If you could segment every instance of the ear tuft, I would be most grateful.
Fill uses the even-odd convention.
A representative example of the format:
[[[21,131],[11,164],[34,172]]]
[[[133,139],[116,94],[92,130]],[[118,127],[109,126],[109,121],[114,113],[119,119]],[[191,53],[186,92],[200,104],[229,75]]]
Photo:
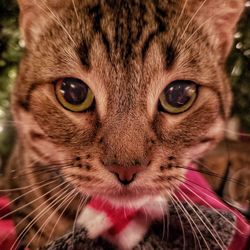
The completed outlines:
[[[219,49],[222,59],[225,60],[230,51],[232,45],[234,32],[238,21],[244,9],[245,1],[246,0],[192,0],[191,9],[193,13],[203,4],[203,5],[197,14],[197,18],[199,19],[201,23],[206,23],[205,27],[207,28],[210,33],[212,38],[212,42],[215,46],[215,47]]]

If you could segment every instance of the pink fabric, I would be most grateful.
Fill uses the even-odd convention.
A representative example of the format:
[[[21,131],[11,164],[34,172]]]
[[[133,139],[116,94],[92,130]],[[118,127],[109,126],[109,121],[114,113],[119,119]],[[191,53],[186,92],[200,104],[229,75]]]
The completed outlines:
[[[14,224],[12,220],[7,216],[6,218],[5,215],[6,215],[10,212],[9,209],[9,200],[5,197],[0,197],[0,250],[10,250],[14,243],[16,238],[16,234]],[[11,249],[14,250],[14,248]]]
[[[243,250],[248,249],[247,246],[248,241],[250,241],[250,225],[239,212],[235,209],[231,208],[221,201],[212,190],[211,187],[205,179],[199,172],[195,171],[189,170],[186,175],[187,182],[179,188],[195,203],[206,206],[206,207],[219,209],[232,212],[236,217],[236,225],[237,229],[234,236],[231,244],[228,250]],[[179,198],[182,199],[181,195],[179,195]],[[195,170],[195,166],[190,166],[193,167]]]
[[[137,214],[137,210],[133,209],[126,209],[126,212],[124,208],[115,208],[110,204],[100,199],[92,199],[88,205],[98,211],[105,212],[108,217],[114,226],[109,230],[109,233],[114,234],[112,235],[117,234],[121,232]]]

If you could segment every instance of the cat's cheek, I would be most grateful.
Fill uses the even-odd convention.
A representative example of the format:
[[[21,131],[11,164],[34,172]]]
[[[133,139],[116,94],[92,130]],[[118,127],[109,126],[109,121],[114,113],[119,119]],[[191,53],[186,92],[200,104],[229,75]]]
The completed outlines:
[[[18,138],[22,143],[23,146],[31,153],[33,158],[35,157],[39,160],[44,159],[45,160],[51,159],[60,161],[64,158],[66,154],[65,152],[61,152],[57,146],[49,140],[46,135],[35,120],[31,113],[23,111],[24,110],[19,110],[19,112],[15,113],[14,117],[14,121],[16,125],[18,134]]]
[[[200,141],[197,145],[192,147],[188,149],[184,155],[185,155],[185,160],[184,165],[187,166],[190,162],[195,160],[201,157],[206,153],[214,148],[224,137],[225,125],[225,121],[220,118],[217,118],[217,119],[210,129],[208,131],[205,136]]]
[[[19,107],[15,107],[13,114],[13,117],[15,125],[17,129],[17,131],[18,139],[21,140],[24,145],[36,140],[37,139],[44,139],[46,136],[42,129],[41,129],[39,125],[35,120],[32,114],[32,113],[25,111]]]
[[[31,99],[30,104],[30,111],[33,115],[34,119],[40,128],[43,132],[53,143],[63,145],[66,143],[70,146],[79,148],[90,144],[95,134],[96,125],[96,114],[91,112],[87,113],[77,113],[69,111],[60,106],[57,101],[55,97],[45,87],[38,91],[34,92]]]

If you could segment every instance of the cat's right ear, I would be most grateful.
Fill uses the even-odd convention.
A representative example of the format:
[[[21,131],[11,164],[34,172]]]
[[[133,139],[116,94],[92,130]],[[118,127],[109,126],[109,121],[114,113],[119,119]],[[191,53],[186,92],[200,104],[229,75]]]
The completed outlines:
[[[66,6],[71,1],[61,0],[18,0],[20,11],[19,24],[22,36],[24,40],[27,48],[29,44],[37,39],[43,31],[47,23],[57,18],[57,13],[61,8]]]
[[[206,27],[206,29],[210,34],[209,39],[211,39],[211,42],[217,50],[220,58],[224,63],[230,51],[233,41],[233,37],[236,27],[238,21],[241,15],[244,10],[245,0],[188,0],[188,7],[191,11],[193,13],[193,17],[197,17],[200,22],[200,27]]]

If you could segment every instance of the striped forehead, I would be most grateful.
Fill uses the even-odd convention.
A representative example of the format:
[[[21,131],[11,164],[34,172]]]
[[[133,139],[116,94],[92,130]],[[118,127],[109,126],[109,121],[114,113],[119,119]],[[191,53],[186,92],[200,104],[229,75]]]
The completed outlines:
[[[168,33],[171,29],[169,22],[176,15],[175,4],[164,1],[164,4],[160,3],[162,1],[136,1],[128,0],[124,1],[120,0],[116,1],[106,0],[87,7],[84,9],[84,13],[88,18],[92,26],[92,39],[87,39],[83,38],[77,49],[77,52],[83,65],[90,69],[91,66],[90,53],[93,42],[91,41],[97,34],[101,40],[110,61],[113,61],[118,55],[120,62],[126,65],[133,59],[139,57],[143,62],[149,49],[156,38],[165,33]],[[169,44],[161,44],[165,53],[164,52],[166,66],[169,67],[173,63],[176,52],[169,40]]]

